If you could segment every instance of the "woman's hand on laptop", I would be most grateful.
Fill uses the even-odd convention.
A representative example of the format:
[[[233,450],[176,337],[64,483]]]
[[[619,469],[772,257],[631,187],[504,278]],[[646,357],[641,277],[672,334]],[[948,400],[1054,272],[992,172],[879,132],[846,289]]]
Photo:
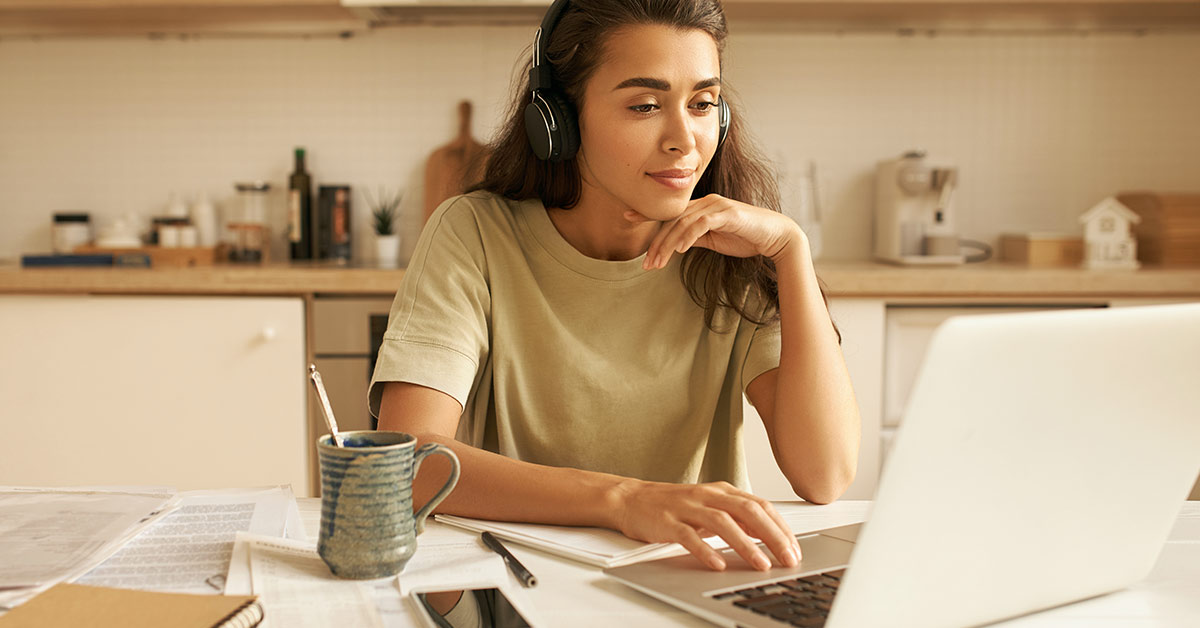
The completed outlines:
[[[678,542],[711,569],[722,570],[727,566],[719,552],[710,547],[703,539],[713,535],[719,536],[749,564],[759,570],[769,569],[772,563],[753,538],[762,540],[781,565],[790,567],[798,564],[801,556],[799,547],[787,524],[769,501],[738,489],[725,482],[698,484],[676,484],[630,480],[619,487],[621,505],[616,515],[617,528],[627,537],[648,542]]]

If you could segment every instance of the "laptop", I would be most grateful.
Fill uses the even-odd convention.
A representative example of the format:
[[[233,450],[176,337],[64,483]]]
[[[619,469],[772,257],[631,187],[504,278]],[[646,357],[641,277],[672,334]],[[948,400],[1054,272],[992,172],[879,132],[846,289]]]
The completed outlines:
[[[757,572],[726,549],[727,571],[711,572],[687,555],[604,570],[608,577],[723,626],[934,627],[985,624],[1116,591],[1144,578],[1150,572],[1200,468],[1200,304],[1176,305],[952,317],[936,331],[918,375],[867,523],[797,536],[804,553],[799,567]]]

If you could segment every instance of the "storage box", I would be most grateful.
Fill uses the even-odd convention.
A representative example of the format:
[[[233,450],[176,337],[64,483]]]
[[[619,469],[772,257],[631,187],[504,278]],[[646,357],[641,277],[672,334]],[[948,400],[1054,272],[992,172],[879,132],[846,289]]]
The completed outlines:
[[[1023,234],[1002,234],[1000,238],[1000,261],[1022,264],[1032,267],[1073,267],[1081,264],[1084,250],[1083,240],[1081,236],[1053,233],[1027,233]]]
[[[1127,192],[1117,195],[1118,200],[1141,217],[1141,222],[1134,227],[1137,239],[1139,260],[1146,263],[1164,266],[1200,266],[1200,193],[1184,193]]]

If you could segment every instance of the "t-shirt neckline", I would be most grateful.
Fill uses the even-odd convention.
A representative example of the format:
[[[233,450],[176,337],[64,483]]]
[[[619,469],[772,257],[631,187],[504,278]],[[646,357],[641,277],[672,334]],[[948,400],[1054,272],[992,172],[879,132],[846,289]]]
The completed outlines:
[[[566,267],[582,275],[596,279],[611,281],[617,281],[637,278],[658,272],[668,271],[678,264],[680,256],[674,255],[666,268],[649,271],[642,268],[645,254],[629,260],[618,261],[602,260],[590,257],[580,252],[562,236],[554,225],[542,201],[536,197],[523,202],[520,214],[538,241],[554,259]]]

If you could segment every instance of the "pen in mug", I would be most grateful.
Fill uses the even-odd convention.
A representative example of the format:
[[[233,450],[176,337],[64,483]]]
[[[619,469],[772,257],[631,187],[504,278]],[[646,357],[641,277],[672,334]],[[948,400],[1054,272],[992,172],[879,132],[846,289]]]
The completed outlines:
[[[501,556],[511,571],[521,582],[524,587],[535,587],[537,582],[535,576],[526,569],[507,549],[496,537],[489,532],[484,531],[481,535],[484,544]]]

